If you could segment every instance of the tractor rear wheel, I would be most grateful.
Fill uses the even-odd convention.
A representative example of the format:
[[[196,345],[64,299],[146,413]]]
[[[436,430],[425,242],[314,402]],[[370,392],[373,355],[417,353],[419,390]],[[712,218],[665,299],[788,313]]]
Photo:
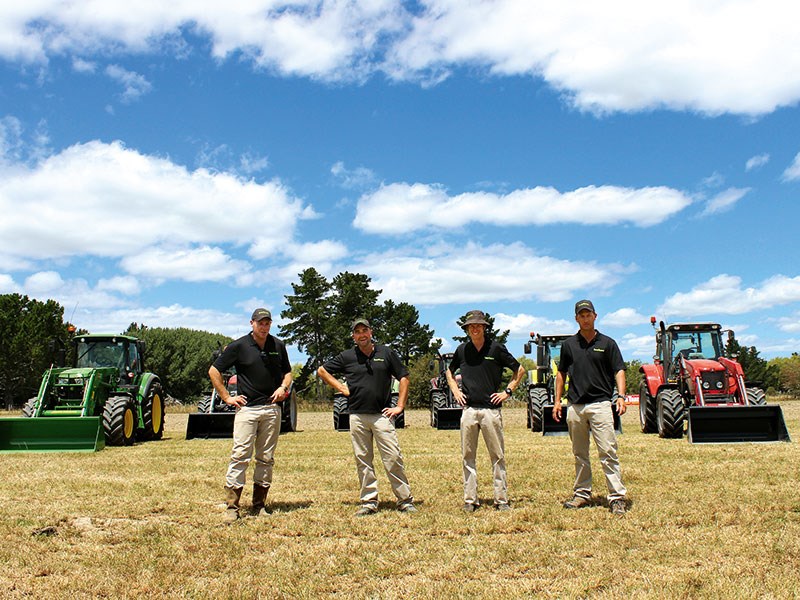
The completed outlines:
[[[650,395],[645,381],[642,381],[639,391],[639,412],[640,428],[643,433],[654,433],[658,432],[658,428],[656,410],[656,400]]]
[[[28,418],[33,417],[35,412],[35,404],[38,397],[33,397],[26,401],[26,402],[22,409],[22,416]]]
[[[348,398],[342,395],[338,394],[334,396],[333,422],[335,430],[340,430],[340,422],[344,420],[344,417],[349,416],[348,412]]]
[[[143,440],[150,440],[161,439],[163,435],[164,424],[165,406],[162,387],[160,383],[155,380],[150,386],[144,398],[142,409],[142,416],[145,428],[137,431],[137,437]]]
[[[766,404],[766,398],[765,393],[762,389],[758,388],[747,388],[747,393],[748,405],[761,406]]]
[[[664,438],[679,438],[683,436],[684,424],[686,417],[686,409],[684,405],[683,400],[679,392],[673,389],[664,389],[659,392],[656,397],[657,411],[657,424],[659,437]]]
[[[208,413],[212,400],[211,395],[203,395],[201,399],[198,402],[197,408],[197,412],[204,413]]]
[[[528,411],[530,419],[530,429],[534,432],[542,432],[543,426],[543,407],[549,403],[549,396],[546,389],[542,388],[530,388],[528,394],[529,398],[528,407]]]
[[[105,404],[102,420],[107,445],[112,446],[125,446],[133,444],[136,431],[136,414],[134,402],[128,396],[115,396],[109,398]]]
[[[438,429],[439,413],[438,415],[440,409],[447,408],[447,396],[442,391],[434,391],[431,395],[431,426]]]

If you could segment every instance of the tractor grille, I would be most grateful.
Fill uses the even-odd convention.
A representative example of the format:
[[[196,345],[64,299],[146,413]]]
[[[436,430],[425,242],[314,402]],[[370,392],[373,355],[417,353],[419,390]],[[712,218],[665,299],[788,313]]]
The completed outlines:
[[[726,387],[725,383],[726,375],[725,371],[708,371],[701,373],[701,379],[704,394],[721,394],[726,392]]]

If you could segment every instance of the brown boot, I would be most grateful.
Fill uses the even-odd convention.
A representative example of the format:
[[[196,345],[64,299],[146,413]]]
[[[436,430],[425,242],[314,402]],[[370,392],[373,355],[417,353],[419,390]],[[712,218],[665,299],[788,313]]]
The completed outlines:
[[[253,489],[252,508],[252,514],[255,516],[265,516],[270,515],[265,506],[266,498],[270,487],[264,487],[254,483]]]
[[[226,511],[224,519],[227,525],[236,522],[239,518],[239,504],[243,488],[235,488],[225,487],[226,497]]]

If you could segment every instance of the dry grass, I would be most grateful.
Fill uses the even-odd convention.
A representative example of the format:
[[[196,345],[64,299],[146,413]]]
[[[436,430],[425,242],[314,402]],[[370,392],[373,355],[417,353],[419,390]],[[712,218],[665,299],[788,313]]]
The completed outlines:
[[[791,444],[691,446],[685,440],[664,440],[640,434],[633,410],[624,417],[625,434],[620,438],[620,456],[633,507],[627,517],[615,518],[602,506],[575,511],[563,511],[559,502],[569,497],[574,473],[568,439],[537,436],[526,430],[522,409],[505,410],[510,495],[515,509],[506,514],[484,509],[472,515],[461,514],[461,482],[458,432],[431,430],[425,410],[407,414],[408,428],[399,433],[420,513],[411,516],[396,513],[385,477],[381,471],[382,511],[371,517],[355,518],[357,483],[348,434],[332,430],[330,413],[300,413],[301,432],[281,436],[271,499],[275,513],[267,519],[249,519],[230,527],[222,525],[221,488],[230,446],[229,440],[184,440],[186,414],[169,414],[165,440],[90,454],[49,453],[0,455],[0,564],[0,597],[308,598],[324,596],[367,598],[640,597],[687,598],[797,598],[797,566],[800,562],[800,402],[783,403],[787,424],[796,439]],[[484,502],[491,504],[488,460],[481,446],[479,464]],[[604,493],[602,475],[596,467],[595,490]]]

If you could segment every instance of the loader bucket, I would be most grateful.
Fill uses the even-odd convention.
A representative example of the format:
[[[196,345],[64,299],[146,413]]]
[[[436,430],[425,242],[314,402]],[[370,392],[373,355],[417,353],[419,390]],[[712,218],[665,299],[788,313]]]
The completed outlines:
[[[82,451],[89,452],[101,450],[105,447],[105,436],[98,416],[92,417],[58,417],[36,418],[19,417],[13,418],[0,418],[0,452],[49,452]]]
[[[542,431],[544,436],[564,436],[569,435],[568,426],[566,421],[567,407],[563,405],[562,409],[561,420],[557,422],[553,419],[552,410],[554,405],[543,405],[543,412]],[[612,402],[612,408],[615,434],[619,435],[622,434],[622,427],[620,417],[617,411],[616,405]]]
[[[190,439],[201,438],[205,439],[216,438],[232,438],[235,413],[227,412],[211,413],[197,412],[188,414],[187,428],[185,439]]]
[[[784,420],[781,407],[776,405],[745,406],[734,405],[730,406],[693,406],[689,407],[688,432],[689,443],[728,443],[751,442],[791,442]]]
[[[438,430],[449,430],[460,429],[460,423],[463,411],[462,407],[457,407],[453,408],[439,408],[433,411],[433,426]]]

